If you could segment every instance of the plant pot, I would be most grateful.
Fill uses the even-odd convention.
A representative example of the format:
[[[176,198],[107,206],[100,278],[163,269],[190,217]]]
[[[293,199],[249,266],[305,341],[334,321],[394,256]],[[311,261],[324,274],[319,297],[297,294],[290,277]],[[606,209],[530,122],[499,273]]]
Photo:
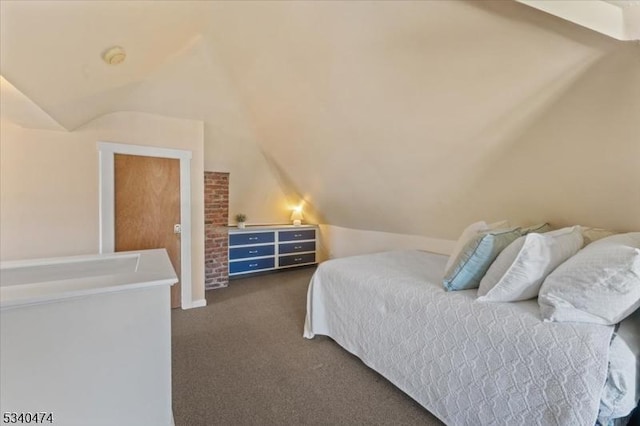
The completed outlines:
[[[237,226],[239,229],[244,229],[245,227],[245,222],[239,222],[238,221]]]

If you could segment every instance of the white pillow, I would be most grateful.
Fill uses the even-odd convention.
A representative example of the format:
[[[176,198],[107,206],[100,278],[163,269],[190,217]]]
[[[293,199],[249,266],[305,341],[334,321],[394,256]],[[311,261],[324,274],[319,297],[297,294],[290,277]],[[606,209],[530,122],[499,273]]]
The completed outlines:
[[[479,232],[506,227],[508,227],[508,221],[506,220],[488,224],[484,221],[481,221],[473,223],[463,230],[462,234],[458,239],[448,260],[445,267],[445,272],[449,271],[453,264],[468,242],[476,236]]]
[[[542,285],[538,299],[544,321],[571,322],[584,322],[608,325],[616,324],[640,307],[640,232],[620,234],[604,238],[590,244],[551,273]]]
[[[545,277],[566,260],[578,252],[583,245],[583,238],[578,226],[549,232],[543,234],[531,233],[519,238],[509,245],[495,260],[481,281],[478,292],[478,301],[489,302],[510,302],[530,299],[536,297]]]

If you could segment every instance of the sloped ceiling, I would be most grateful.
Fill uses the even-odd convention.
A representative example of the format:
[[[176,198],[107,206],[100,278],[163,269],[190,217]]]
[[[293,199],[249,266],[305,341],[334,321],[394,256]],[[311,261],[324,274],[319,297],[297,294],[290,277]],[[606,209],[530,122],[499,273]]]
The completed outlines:
[[[69,130],[73,129],[105,113],[122,110],[121,100],[132,88],[162,66],[203,30],[208,21],[208,2],[88,1],[2,1],[1,19],[2,49],[0,53],[0,72],[4,77]],[[101,58],[103,51],[114,45],[123,45],[128,55],[126,61],[118,67],[106,65]]]
[[[638,45],[620,43],[515,3],[452,2],[344,3],[321,2],[272,5],[240,5],[225,14],[225,20],[212,27],[211,44],[227,67],[251,115],[261,146],[289,182],[322,213],[326,222],[347,227],[452,238],[463,225],[484,216],[496,220],[506,217],[535,221],[551,220],[558,224],[574,221],[621,228],[639,219],[613,218],[606,224],[588,212],[602,211],[600,196],[569,201],[566,194],[579,191],[583,182],[559,162],[548,163],[562,145],[581,153],[586,165],[599,159],[597,135],[623,145],[623,153],[640,154],[629,133],[620,139],[606,134],[610,115],[618,115],[619,101],[608,96],[599,100],[604,111],[593,124],[582,118],[580,109],[566,110],[565,105],[574,91],[586,103],[585,90],[592,92],[590,70],[601,61],[612,83],[638,93]],[[543,125],[550,128],[540,141],[525,138]],[[629,48],[620,61],[608,56],[617,49]],[[632,210],[640,214],[639,189],[629,188],[637,201]],[[621,128],[640,130],[629,118]],[[639,112],[637,101],[628,112]],[[614,88],[604,86],[598,96]]]
[[[1,114],[0,119],[9,121],[23,127],[51,130],[64,130],[64,128],[59,124],[30,99],[17,89],[13,85],[0,75],[0,108]]]
[[[627,181],[639,175],[630,163],[621,164],[621,177],[603,176],[598,195],[567,200],[567,191],[580,191],[584,181],[565,170],[561,162],[548,161],[557,153],[583,149],[584,174],[602,159],[592,142],[597,138],[613,138],[617,155],[625,157],[640,154],[637,144],[633,144],[634,120],[640,104],[625,99],[640,93],[638,44],[618,42],[521,4],[499,1],[351,2],[2,2],[1,74],[68,130],[110,111],[135,110],[205,121],[205,147],[223,160],[239,147],[230,142],[239,138],[253,141],[270,166],[270,171],[291,198],[301,197],[322,222],[354,228],[453,238],[464,224],[477,218],[570,221],[621,229],[639,225],[640,202],[604,223],[598,206],[613,184],[640,198],[640,192]],[[122,66],[109,67],[100,60],[100,52],[112,45],[122,45],[130,55]],[[601,99],[588,114],[601,115],[603,122],[584,122],[585,105],[593,95]],[[601,125],[612,117],[620,126]],[[601,77],[614,74],[613,86]],[[242,173],[256,169],[249,163]]]

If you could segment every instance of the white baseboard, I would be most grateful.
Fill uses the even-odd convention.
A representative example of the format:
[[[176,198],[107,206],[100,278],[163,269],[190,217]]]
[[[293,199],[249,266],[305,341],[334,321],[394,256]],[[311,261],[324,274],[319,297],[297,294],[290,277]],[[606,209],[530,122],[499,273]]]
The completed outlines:
[[[204,307],[207,306],[207,302],[206,299],[200,299],[198,300],[194,300],[191,305],[189,309],[194,308]]]

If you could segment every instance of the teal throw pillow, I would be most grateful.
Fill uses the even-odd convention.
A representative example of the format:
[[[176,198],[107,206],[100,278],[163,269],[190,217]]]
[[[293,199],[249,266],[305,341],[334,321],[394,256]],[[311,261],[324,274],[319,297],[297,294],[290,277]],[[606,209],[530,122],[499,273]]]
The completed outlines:
[[[445,290],[450,291],[462,290],[478,288],[481,280],[494,260],[495,260],[499,253],[513,241],[522,235],[520,228],[511,228],[507,229],[500,229],[481,232],[467,243],[462,251],[455,261],[451,268],[445,272],[443,283]]]

